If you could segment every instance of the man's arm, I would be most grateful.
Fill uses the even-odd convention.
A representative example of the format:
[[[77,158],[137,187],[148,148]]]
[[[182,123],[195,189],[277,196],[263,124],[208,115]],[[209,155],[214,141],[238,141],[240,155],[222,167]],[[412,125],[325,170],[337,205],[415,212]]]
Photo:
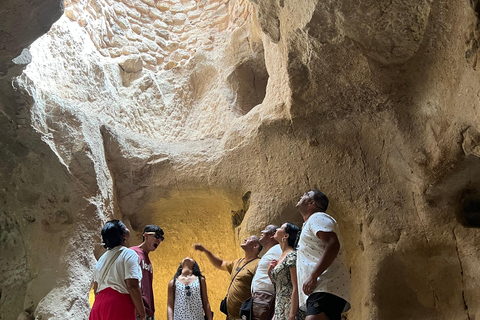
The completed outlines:
[[[318,231],[316,235],[325,245],[324,253],[322,255],[313,270],[311,275],[308,277],[303,285],[303,291],[306,295],[310,295],[315,288],[317,284],[317,279],[333,262],[337,256],[340,249],[340,244],[336,233],[332,232],[328,232]]]
[[[227,262],[216,256],[202,245],[203,244],[194,244],[193,246],[195,250],[197,250],[205,253],[212,264],[215,267],[222,270],[227,271],[228,271],[226,266]]]

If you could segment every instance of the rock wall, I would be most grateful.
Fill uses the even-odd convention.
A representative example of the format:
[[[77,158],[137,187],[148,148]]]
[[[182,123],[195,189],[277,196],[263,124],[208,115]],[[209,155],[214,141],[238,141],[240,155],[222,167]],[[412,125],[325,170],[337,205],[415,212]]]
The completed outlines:
[[[197,51],[210,51],[214,48],[215,35],[229,27],[229,22],[233,20],[237,24],[243,24],[250,10],[248,2],[244,0],[232,2],[210,0],[190,1],[121,0],[121,1],[110,0],[105,2],[97,1],[82,2],[76,1],[66,1],[66,9],[65,14],[71,21],[75,21],[87,32],[96,48],[104,56],[113,58],[124,56],[139,55],[145,67],[154,71],[163,70],[168,70],[179,65],[184,65]]]
[[[478,5],[476,1],[317,1],[216,1],[79,0],[65,2],[65,15],[19,59],[31,54],[31,63],[10,85],[11,74],[5,74],[1,88],[1,200],[4,205],[0,212],[1,266],[0,319],[85,319],[88,314],[88,294],[92,267],[101,252],[98,235],[103,222],[116,216],[133,228],[136,243],[145,224],[154,222],[166,229],[166,240],[154,255],[158,316],[164,315],[165,287],[180,259],[193,254],[213,283],[209,288],[214,308],[226,289],[225,276],[210,268],[204,258],[191,251],[190,243],[201,241],[228,259],[240,254],[232,248],[246,235],[260,231],[266,223],[301,222],[293,206],[303,192],[317,186],[332,198],[328,212],[339,220],[351,275],[353,309],[345,316],[349,319],[474,319],[479,316],[479,277],[480,177],[478,117],[480,88],[476,67],[478,44]],[[9,51],[19,55],[26,45],[18,45]],[[13,55],[2,60],[6,68]]]

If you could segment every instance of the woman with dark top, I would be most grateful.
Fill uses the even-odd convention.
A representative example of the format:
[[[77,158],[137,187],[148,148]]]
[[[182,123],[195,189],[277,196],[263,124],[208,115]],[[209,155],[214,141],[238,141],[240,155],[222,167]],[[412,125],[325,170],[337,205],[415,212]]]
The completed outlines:
[[[300,231],[298,227],[292,224],[287,222],[277,229],[274,237],[278,242],[282,250],[282,254],[278,261],[272,260],[269,266],[268,273],[276,289],[275,308],[274,320],[301,320],[305,319],[305,314],[299,308],[299,301],[296,268],[296,241]]]
[[[92,309],[90,313],[89,320],[126,320],[145,319],[145,312],[139,283],[142,277],[142,273],[139,264],[139,257],[133,250],[129,249],[125,246],[130,237],[130,231],[120,220],[110,220],[104,227],[101,232],[103,243],[108,252],[101,256],[94,268],[94,278],[93,287],[95,294],[95,300]]]
[[[168,283],[168,293],[167,320],[204,320],[202,319],[212,320],[213,316],[208,299],[206,282],[196,261],[186,256],[181,263],[173,279]]]

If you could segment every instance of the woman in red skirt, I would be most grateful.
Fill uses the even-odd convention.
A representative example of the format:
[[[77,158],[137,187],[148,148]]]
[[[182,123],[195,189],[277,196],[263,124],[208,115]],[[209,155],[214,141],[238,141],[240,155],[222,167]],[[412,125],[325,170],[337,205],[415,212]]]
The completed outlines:
[[[130,232],[122,222],[118,220],[113,220],[106,223],[101,233],[104,246],[108,251],[100,257],[94,269],[94,281],[93,286],[95,294],[95,301],[90,314],[89,320],[136,320],[138,315],[141,320],[145,320],[145,310],[143,304],[139,283],[142,277],[142,273],[140,268],[138,255],[132,250],[127,248],[125,245],[130,236]]]

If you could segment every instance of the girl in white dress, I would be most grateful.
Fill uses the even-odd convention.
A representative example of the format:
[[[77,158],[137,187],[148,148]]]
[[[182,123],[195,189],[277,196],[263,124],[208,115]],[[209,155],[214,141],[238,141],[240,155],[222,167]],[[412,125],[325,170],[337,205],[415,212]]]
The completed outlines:
[[[213,316],[208,299],[206,282],[196,261],[186,256],[181,263],[173,279],[168,283],[168,293],[167,320],[212,320]]]

